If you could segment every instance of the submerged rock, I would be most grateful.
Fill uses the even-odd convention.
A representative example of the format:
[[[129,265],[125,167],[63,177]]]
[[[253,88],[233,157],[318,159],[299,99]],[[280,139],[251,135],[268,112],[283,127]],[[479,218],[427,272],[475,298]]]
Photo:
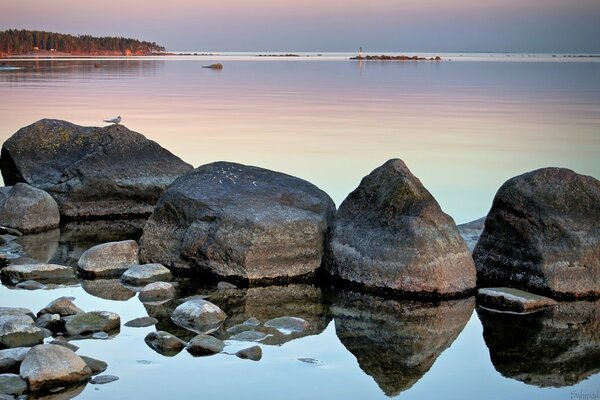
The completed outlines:
[[[173,356],[179,353],[186,345],[186,343],[174,335],[164,331],[158,331],[156,332],[151,332],[145,337],[145,341],[148,346],[160,354],[167,356]]]
[[[209,333],[219,328],[227,316],[219,307],[212,303],[205,300],[189,300],[176,308],[171,316],[172,321],[178,325],[189,330],[202,334]]]
[[[558,304],[555,300],[516,289],[499,287],[501,288],[483,288],[478,290],[477,298],[478,304],[500,310],[506,310],[518,312],[528,312]]]
[[[186,348],[188,352],[194,356],[200,356],[216,354],[221,352],[224,347],[224,343],[220,340],[212,336],[208,335],[198,335],[190,340]]]
[[[36,346],[28,352],[20,367],[20,376],[27,381],[30,391],[36,391],[54,387],[63,386],[86,380],[92,375],[92,372],[81,357],[65,347],[48,344]]]
[[[78,262],[78,270],[81,275],[92,277],[119,277],[131,266],[139,264],[138,255],[138,246],[136,242],[132,240],[126,240],[124,241],[104,243],[93,247],[84,252]]]
[[[356,358],[361,369],[373,378],[382,391],[388,396],[396,396],[411,387],[427,373],[441,353],[451,345],[465,327],[473,312],[475,301],[474,297],[433,303],[380,298],[375,296],[347,291],[335,293],[331,310],[334,317],[336,334],[341,342]]]
[[[478,307],[477,312],[483,326],[483,336],[489,351],[492,363],[497,371],[505,377],[540,387],[562,387],[574,385],[600,372],[600,301],[576,301],[572,302],[562,302],[553,307],[529,314],[519,314],[496,312]]]
[[[98,385],[110,383],[119,380],[119,377],[112,375],[103,375],[94,378],[90,380],[90,384],[94,384]]]
[[[241,350],[235,353],[236,356],[242,359],[248,359],[254,361],[259,361],[262,357],[262,350],[260,346],[252,346],[252,347],[244,349]]]
[[[90,312],[78,314],[71,317],[66,322],[65,327],[67,334],[73,336],[90,334],[100,332],[109,332],[120,328],[120,318],[118,314],[106,311],[94,311]]]
[[[173,285],[167,282],[155,282],[147,285],[140,291],[139,296],[139,300],[143,302],[151,302],[162,301],[172,299],[175,295],[175,289]]]
[[[43,119],[18,131],[4,143],[0,158],[0,168],[5,184],[10,185],[23,182],[46,191],[57,201],[62,218],[69,219],[129,218],[149,215],[163,190],[177,177],[189,171],[193,168],[157,144],[138,133],[131,131],[122,125],[114,124],[103,128],[78,126],[65,121]]]
[[[478,286],[508,286],[558,297],[600,296],[600,182],[592,177],[577,174],[567,169],[559,168],[544,168],[512,178],[503,184],[497,193],[485,222],[485,228],[473,253],[477,269]]]
[[[135,265],[126,270],[121,277],[121,280],[126,283],[139,286],[158,281],[167,281],[172,279],[172,274],[167,268],[160,264],[144,264],[142,265]]]
[[[334,276],[374,291],[395,291],[418,295],[451,296],[470,291],[475,287],[475,270],[470,251],[461,237],[452,218],[443,212],[433,197],[400,159],[391,159],[364,178],[356,189],[346,198],[339,208],[331,241],[330,252],[326,266],[329,273]]]
[[[60,216],[57,204],[53,198],[48,193],[24,183],[17,183],[11,187],[0,187],[0,225],[12,228],[24,233],[32,233],[50,230],[58,227],[60,222]]]
[[[52,264],[31,264],[27,265],[11,265],[1,270],[0,272],[2,279],[14,283],[30,280],[48,282],[53,282],[66,283],[76,281],[75,274],[72,267]]]
[[[328,231],[335,214],[335,205],[328,195],[310,183],[288,175],[260,168],[225,162],[218,162],[202,166],[176,180],[163,194],[147,224],[140,242],[140,257],[145,262],[159,262],[168,267],[196,275],[209,274],[232,280],[256,281],[277,279],[288,280],[313,274],[321,264]]]

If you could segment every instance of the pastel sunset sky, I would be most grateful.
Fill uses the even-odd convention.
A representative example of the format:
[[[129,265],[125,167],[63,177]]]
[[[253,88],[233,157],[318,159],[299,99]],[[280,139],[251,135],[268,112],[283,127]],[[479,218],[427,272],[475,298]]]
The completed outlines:
[[[600,53],[600,0],[213,0],[209,1],[187,0],[173,0],[157,2],[145,0],[108,0],[100,1],[62,0],[43,1],[37,0],[3,1],[0,17],[0,29],[19,28],[46,30],[67,33],[134,37],[158,42],[172,51],[196,50],[201,51],[355,51],[359,45],[370,51],[460,52],[470,51]]]

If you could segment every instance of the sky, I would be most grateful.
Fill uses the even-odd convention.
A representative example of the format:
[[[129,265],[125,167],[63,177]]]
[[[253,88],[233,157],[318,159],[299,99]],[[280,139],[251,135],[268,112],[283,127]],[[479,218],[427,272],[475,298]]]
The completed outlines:
[[[171,51],[354,51],[361,45],[366,51],[461,52],[537,52],[560,53],[600,53],[600,0],[220,0],[216,1],[176,0],[156,2],[145,0],[114,0],[92,1],[70,0],[1,0],[0,30],[12,28],[36,29],[66,33],[133,37],[157,42]]]

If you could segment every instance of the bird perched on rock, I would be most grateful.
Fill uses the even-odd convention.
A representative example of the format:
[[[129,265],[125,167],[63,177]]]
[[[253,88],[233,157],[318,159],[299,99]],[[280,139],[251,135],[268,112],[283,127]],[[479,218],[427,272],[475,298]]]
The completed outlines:
[[[121,116],[119,116],[117,117],[112,119],[108,119],[102,120],[105,122],[115,124],[119,124],[121,121]]]

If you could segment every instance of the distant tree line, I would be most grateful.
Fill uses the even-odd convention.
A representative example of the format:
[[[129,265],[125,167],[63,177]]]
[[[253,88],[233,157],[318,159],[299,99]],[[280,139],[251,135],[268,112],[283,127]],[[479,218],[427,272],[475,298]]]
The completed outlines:
[[[0,52],[7,53],[25,53],[37,50],[41,50],[62,52],[78,54],[91,54],[114,53],[118,52],[124,54],[145,54],[159,52],[164,52],[165,48],[153,42],[142,41],[135,39],[119,37],[95,37],[88,35],[72,35],[41,31],[19,30],[12,29],[0,32]]]

